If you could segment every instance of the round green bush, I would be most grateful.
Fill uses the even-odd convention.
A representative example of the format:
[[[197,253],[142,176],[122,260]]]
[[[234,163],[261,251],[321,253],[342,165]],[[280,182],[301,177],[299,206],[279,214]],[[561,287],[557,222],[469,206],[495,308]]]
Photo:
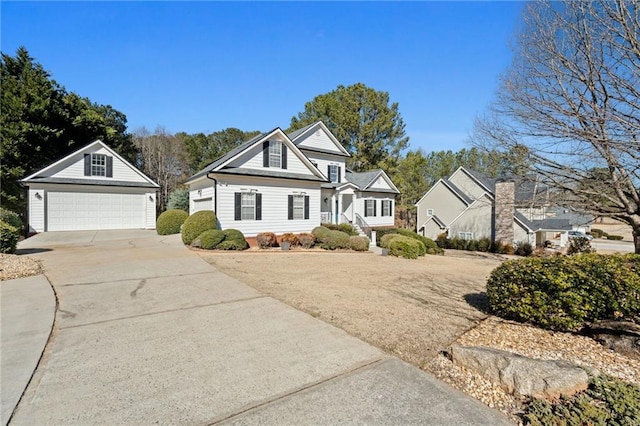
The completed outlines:
[[[344,232],[351,236],[357,236],[358,234],[355,230],[355,229],[351,224],[347,223],[342,223],[338,225],[338,229],[337,230]]]
[[[19,229],[4,221],[0,220],[0,253],[10,254],[15,253],[19,236]]]
[[[487,285],[487,294],[492,311],[497,315],[507,319],[531,323],[547,329],[565,331],[578,331],[588,322],[599,320],[618,320],[637,321],[640,316],[640,255],[612,255],[582,254],[573,256],[560,256],[541,258],[528,258],[506,261],[491,272]]]
[[[403,257],[409,259],[417,259],[418,257],[426,252],[426,247],[419,241],[410,237],[402,236],[400,235],[389,240],[388,245],[389,254],[394,256]]]
[[[3,221],[15,228],[20,232],[23,226],[22,220],[18,214],[10,210],[0,207],[0,221]]]
[[[393,239],[401,236],[400,234],[394,233],[390,233],[383,235],[379,240],[378,245],[383,248],[388,248],[389,244],[389,242]]]
[[[342,249],[349,248],[349,242],[350,236],[343,232],[335,230],[336,231],[329,231],[329,234],[323,238],[319,238],[321,248],[329,250]]]
[[[444,250],[442,249],[431,239],[418,234],[416,232],[406,229],[402,228],[398,228],[397,231],[398,234],[412,238],[413,238],[421,242],[425,246],[426,250],[426,254],[443,254]]]
[[[244,250],[248,248],[249,246],[246,240],[226,240],[226,239],[217,245],[216,249],[221,250]]]
[[[367,237],[359,236],[351,236],[349,239],[349,248],[350,248],[355,251],[367,251],[369,250],[370,242],[368,238]]]
[[[213,229],[217,229],[217,220],[213,211],[199,211],[189,216],[185,221],[182,227],[182,240],[184,244],[189,245],[200,235],[205,231]]]
[[[313,234],[317,241],[321,242],[323,238],[328,237],[331,230],[328,228],[324,226],[320,226],[313,228],[313,229],[311,233]]]
[[[232,241],[242,241],[246,242],[244,235],[241,231],[234,229],[227,229],[223,231],[225,235],[225,240]]]
[[[225,240],[225,235],[224,231],[215,229],[211,229],[202,233],[197,239],[201,240],[200,241],[200,247],[203,249],[209,250],[217,248],[218,245]]]
[[[158,235],[167,235],[176,234],[180,233],[180,229],[183,224],[189,215],[186,211],[177,209],[172,209],[164,211],[158,218],[156,224],[156,228]]]

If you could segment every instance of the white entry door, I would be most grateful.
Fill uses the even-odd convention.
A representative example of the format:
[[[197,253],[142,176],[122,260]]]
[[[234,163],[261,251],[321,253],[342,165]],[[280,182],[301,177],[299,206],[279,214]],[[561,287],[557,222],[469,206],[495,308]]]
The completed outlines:
[[[96,193],[90,192],[47,192],[47,231],[122,229],[136,229],[145,227],[145,194]]]

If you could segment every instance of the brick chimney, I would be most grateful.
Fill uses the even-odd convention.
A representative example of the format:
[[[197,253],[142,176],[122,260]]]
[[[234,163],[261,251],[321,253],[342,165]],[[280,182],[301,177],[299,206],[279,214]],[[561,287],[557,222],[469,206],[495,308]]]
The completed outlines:
[[[501,241],[506,243],[510,243],[514,241],[514,223],[515,185],[514,181],[510,180],[498,180],[495,184],[495,212],[494,217],[495,225],[495,241]]]

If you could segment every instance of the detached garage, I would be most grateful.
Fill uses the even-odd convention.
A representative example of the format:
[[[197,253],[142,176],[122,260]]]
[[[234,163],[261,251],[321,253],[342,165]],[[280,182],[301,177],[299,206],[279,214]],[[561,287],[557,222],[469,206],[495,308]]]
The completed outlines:
[[[31,232],[85,230],[130,229],[154,229],[156,220],[156,192],[159,186],[102,142],[98,140],[51,165],[27,177],[21,181],[28,189],[29,227]]]

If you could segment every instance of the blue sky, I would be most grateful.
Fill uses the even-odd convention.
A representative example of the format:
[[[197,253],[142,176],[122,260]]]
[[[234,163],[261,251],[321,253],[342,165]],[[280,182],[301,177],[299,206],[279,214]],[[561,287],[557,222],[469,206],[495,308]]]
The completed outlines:
[[[146,2],[1,2],[1,50],[12,55],[21,44],[64,87],[101,104],[109,104],[127,115],[130,131],[143,126],[152,129],[159,125],[172,132],[210,132],[229,127],[265,131],[277,126],[287,129],[292,117],[304,109],[304,103],[339,86],[361,82],[377,90],[389,92],[392,102],[398,102],[410,140],[410,148],[426,150],[461,149],[473,126],[473,121],[487,108],[499,84],[499,77],[510,62],[512,40],[521,18],[522,2]]]

